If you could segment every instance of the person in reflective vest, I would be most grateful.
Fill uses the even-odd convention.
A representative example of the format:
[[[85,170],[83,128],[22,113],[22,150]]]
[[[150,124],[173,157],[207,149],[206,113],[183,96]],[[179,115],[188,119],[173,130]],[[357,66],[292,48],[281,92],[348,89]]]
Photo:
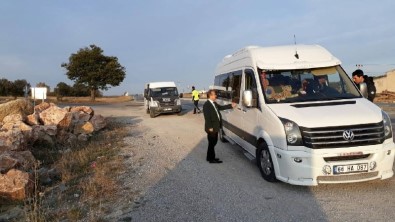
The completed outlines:
[[[196,114],[196,112],[199,113],[201,113],[201,111],[199,107],[198,107],[200,95],[198,94],[200,94],[199,91],[196,90],[194,86],[192,86],[192,100],[194,104],[194,110],[193,114]]]

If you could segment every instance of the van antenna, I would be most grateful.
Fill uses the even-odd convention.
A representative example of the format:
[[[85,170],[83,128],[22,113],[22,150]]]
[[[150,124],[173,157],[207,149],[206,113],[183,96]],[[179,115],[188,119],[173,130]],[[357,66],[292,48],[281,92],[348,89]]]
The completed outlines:
[[[295,33],[294,35],[294,39],[295,51],[295,55],[294,55],[296,59],[299,59],[299,56],[297,50],[296,37]]]

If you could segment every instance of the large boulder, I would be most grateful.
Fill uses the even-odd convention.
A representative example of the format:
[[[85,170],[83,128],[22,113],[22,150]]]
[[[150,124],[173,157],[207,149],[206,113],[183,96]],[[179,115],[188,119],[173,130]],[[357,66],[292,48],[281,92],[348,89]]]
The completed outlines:
[[[26,151],[16,152],[10,151],[8,152],[4,152],[0,154],[0,171],[1,173],[5,173],[9,171],[10,169],[15,168],[22,169],[25,171],[31,170],[33,167],[36,160],[30,151]]]
[[[27,198],[30,192],[31,192],[34,185],[32,178],[28,173],[18,170],[14,169],[10,169],[6,174],[0,174],[0,196],[4,197],[10,200],[17,201],[23,200]]]
[[[90,123],[91,122],[93,126],[95,131],[98,131],[102,129],[106,126],[107,122],[106,124],[106,119],[101,115],[95,115],[90,119]]]
[[[24,119],[24,117],[20,114],[11,114],[3,118],[3,124],[9,123],[13,123],[23,121]]]
[[[39,118],[39,114],[35,112],[36,113],[31,114],[27,116],[25,122],[30,125],[32,126],[36,125],[40,125]]]
[[[3,125],[2,126],[0,130],[0,152],[3,151],[24,150],[27,148],[28,143],[29,143],[32,136],[32,128],[23,122],[19,121],[14,123],[12,122],[8,122]]]
[[[34,108],[34,112],[36,113],[40,113],[45,110],[51,107],[51,106],[55,106],[55,104],[51,103],[44,102],[42,103],[41,103],[35,106]]]
[[[70,130],[68,129],[72,128],[72,124],[73,124],[72,120],[73,118],[73,114],[69,112],[67,112],[64,117],[58,124],[58,128],[66,130]]]
[[[64,131],[66,130],[62,130],[60,131],[59,131],[56,138],[58,142],[62,144],[73,145],[77,142],[77,136],[70,132]]]
[[[24,99],[18,99],[2,104],[0,104],[0,121],[3,121],[4,117],[8,116],[12,114],[19,114],[23,116],[24,117],[32,113],[33,113],[33,108],[32,104],[28,101]]]
[[[89,122],[79,122],[81,123],[77,123],[74,128],[74,134],[78,135],[79,134],[89,134],[93,133],[95,129],[94,128],[93,124]]]
[[[45,124],[43,125],[58,125],[66,116],[68,112],[67,110],[60,108],[56,106],[50,106],[50,107],[39,113],[40,120]]]
[[[46,144],[53,145],[55,144],[54,139],[55,136],[57,135],[58,129],[56,125],[37,125],[32,127],[32,142],[45,142]]]
[[[77,107],[72,107],[70,110],[70,112],[82,112],[90,115],[93,116],[94,112],[92,108],[88,106],[75,106]]]

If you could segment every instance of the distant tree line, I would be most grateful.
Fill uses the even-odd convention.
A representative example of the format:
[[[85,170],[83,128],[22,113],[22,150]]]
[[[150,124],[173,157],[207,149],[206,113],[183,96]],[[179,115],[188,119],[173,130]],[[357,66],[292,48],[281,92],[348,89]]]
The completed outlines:
[[[59,82],[55,88],[54,89],[54,95],[58,98],[56,99],[60,100],[64,97],[84,97],[91,96],[91,90],[86,85],[79,83],[75,83],[75,84],[71,86],[63,82]],[[97,91],[95,96],[97,97],[101,97],[102,95],[101,91]]]
[[[56,96],[60,101],[64,97],[84,97],[91,96],[91,91],[88,86],[80,83],[76,83],[71,86],[63,82],[58,83],[53,92],[51,92],[50,87],[44,82],[40,82],[36,84],[36,87],[47,87],[48,96]],[[0,96],[4,96],[23,97],[25,93],[29,95],[30,93],[31,84],[26,81],[26,79],[11,81],[7,79],[3,78],[0,81]],[[98,90],[96,93],[96,97],[102,97],[102,92]]]
[[[26,93],[29,93],[30,89],[30,83],[29,83],[24,79],[20,79],[13,81],[8,80],[8,79],[3,78],[1,79],[0,80],[0,96],[14,96],[12,97],[24,96],[25,92],[27,89],[28,91]]]

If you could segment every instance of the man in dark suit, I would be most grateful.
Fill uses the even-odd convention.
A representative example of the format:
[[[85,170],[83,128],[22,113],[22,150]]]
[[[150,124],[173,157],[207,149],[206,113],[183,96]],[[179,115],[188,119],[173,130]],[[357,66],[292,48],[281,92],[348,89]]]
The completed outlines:
[[[215,102],[217,97],[215,90],[209,90],[207,94],[208,99],[203,106],[203,110],[205,121],[205,130],[207,134],[208,141],[208,145],[207,156],[206,160],[211,163],[222,163],[222,161],[215,157],[215,152],[214,148],[217,143],[218,139],[218,133],[222,126],[222,117],[219,111],[222,110],[231,109],[235,107],[237,103],[228,104],[230,105],[220,106]]]

